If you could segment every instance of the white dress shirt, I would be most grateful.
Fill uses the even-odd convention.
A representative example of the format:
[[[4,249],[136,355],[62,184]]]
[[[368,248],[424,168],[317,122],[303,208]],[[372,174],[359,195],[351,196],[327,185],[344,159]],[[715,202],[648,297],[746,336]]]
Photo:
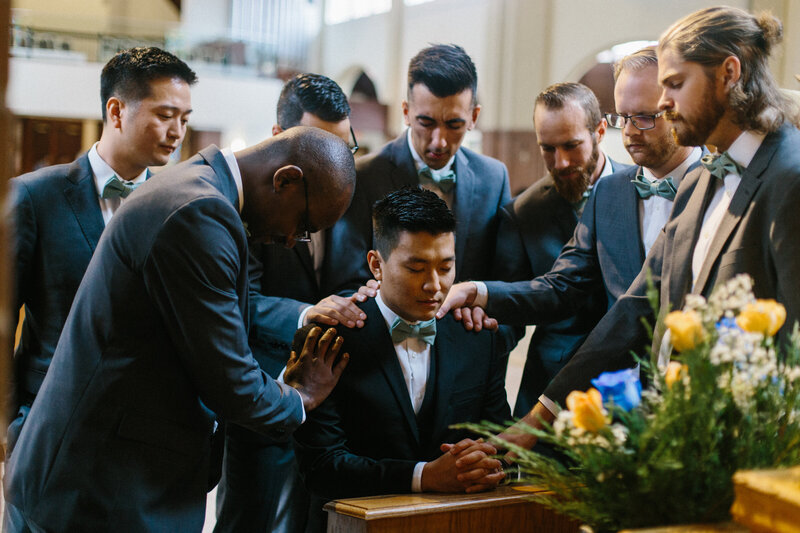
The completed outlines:
[[[95,184],[98,196],[99,205],[104,221],[104,225],[108,224],[113,215],[126,199],[121,197],[109,198],[103,198],[102,193],[106,183],[110,178],[115,177],[119,178],[116,173],[102,158],[97,151],[97,147],[98,143],[95,143],[88,152],[88,159],[94,176]],[[147,178],[148,171],[146,168],[142,173],[128,183],[137,185],[143,183]]]
[[[695,246],[692,261],[692,291],[694,291],[694,285],[705,261],[712,241],[718,230],[724,215],[741,181],[741,177],[735,174],[729,174],[725,176],[723,185],[716,184],[717,189],[705,212],[698,240]],[[732,159],[744,168],[750,164],[766,135],[750,131],[745,131],[733,142],[727,152]]]
[[[673,201],[656,195],[653,195],[646,199],[642,199],[639,205],[639,210],[641,225],[642,242],[646,256],[654,243],[667,221],[673,206]],[[671,177],[676,190],[689,167],[700,159],[703,150],[699,147],[695,147],[684,161],[661,178],[656,178],[650,169],[642,167],[643,176],[650,182],[656,182]]]
[[[402,370],[405,382],[415,414],[419,412],[423,402],[430,371],[430,362],[431,346],[423,341],[415,337],[409,337],[403,341],[394,345],[398,360]],[[399,316],[385,305],[379,289],[375,299],[381,313],[387,325],[387,330]],[[412,479],[412,492],[421,492],[421,483],[422,471],[426,463],[420,461],[415,467]],[[408,322],[412,324],[417,322]]]

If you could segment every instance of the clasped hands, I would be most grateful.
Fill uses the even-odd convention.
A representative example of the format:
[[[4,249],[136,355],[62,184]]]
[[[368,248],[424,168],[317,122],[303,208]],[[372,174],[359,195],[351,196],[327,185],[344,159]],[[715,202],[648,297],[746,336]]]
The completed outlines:
[[[474,440],[466,438],[455,444],[441,444],[442,455],[433,461],[426,463],[422,473],[421,488],[423,492],[462,492],[473,493],[493,489],[505,476],[500,461],[491,457],[497,454],[497,450],[493,445],[482,440]]]

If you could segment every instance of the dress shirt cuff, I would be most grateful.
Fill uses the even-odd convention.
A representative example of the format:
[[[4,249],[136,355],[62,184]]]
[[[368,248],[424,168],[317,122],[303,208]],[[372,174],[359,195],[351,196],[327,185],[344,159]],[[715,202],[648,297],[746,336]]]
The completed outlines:
[[[420,462],[416,464],[413,472],[411,488],[412,493],[417,493],[422,492],[422,488],[421,483],[422,479],[422,475],[424,467],[427,463],[425,462]]]
[[[309,311],[313,306],[309,305],[303,309],[300,314],[298,320],[297,325],[297,329],[301,328],[305,325],[304,322],[306,316]]]
[[[556,417],[562,409],[554,402],[549,398],[543,394],[537,400],[549,411]]]
[[[485,308],[488,302],[488,291],[487,287],[485,283],[481,281],[472,281],[475,285],[477,290],[477,294],[473,305],[478,307]]]
[[[303,403],[302,397],[297,389],[291,388],[293,392],[299,396],[302,414],[301,424],[306,421],[306,414],[305,409]],[[284,378],[284,374],[286,370],[285,366],[280,373],[280,374],[276,380],[281,383],[285,384]]]

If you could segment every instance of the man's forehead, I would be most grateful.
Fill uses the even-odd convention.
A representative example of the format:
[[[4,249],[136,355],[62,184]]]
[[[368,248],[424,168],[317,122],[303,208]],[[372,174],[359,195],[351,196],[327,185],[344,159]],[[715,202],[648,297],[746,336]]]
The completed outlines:
[[[413,232],[406,230],[399,232],[397,245],[394,250],[402,252],[398,256],[402,255],[404,260],[441,260],[454,255],[454,249],[455,237],[453,232],[448,232],[433,234],[426,231]]]

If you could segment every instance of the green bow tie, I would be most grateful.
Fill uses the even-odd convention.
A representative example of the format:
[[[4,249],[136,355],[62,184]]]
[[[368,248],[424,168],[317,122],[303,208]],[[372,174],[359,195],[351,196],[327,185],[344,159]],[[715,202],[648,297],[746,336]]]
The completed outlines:
[[[415,337],[430,345],[434,343],[436,332],[436,322],[435,318],[427,321],[414,324],[409,324],[399,317],[395,319],[390,328],[390,332],[393,343],[397,344],[403,341],[409,337]]]
[[[446,193],[450,192],[456,184],[456,177],[455,172],[451,170],[446,172],[435,173],[427,166],[420,167],[419,173],[420,184],[435,184],[441,190]]]
[[[732,159],[727,151],[720,154],[706,154],[701,160],[702,165],[710,172],[712,176],[722,180],[729,174],[734,174],[741,176],[746,169]]]
[[[674,200],[676,192],[672,177],[668,177],[664,179],[651,182],[640,172],[632,182],[640,198],[646,199],[654,195],[659,196],[668,200]]]
[[[107,180],[100,196],[105,199],[118,197],[125,198],[140,184],[132,184],[126,181],[124,181],[115,176],[113,176]]]

